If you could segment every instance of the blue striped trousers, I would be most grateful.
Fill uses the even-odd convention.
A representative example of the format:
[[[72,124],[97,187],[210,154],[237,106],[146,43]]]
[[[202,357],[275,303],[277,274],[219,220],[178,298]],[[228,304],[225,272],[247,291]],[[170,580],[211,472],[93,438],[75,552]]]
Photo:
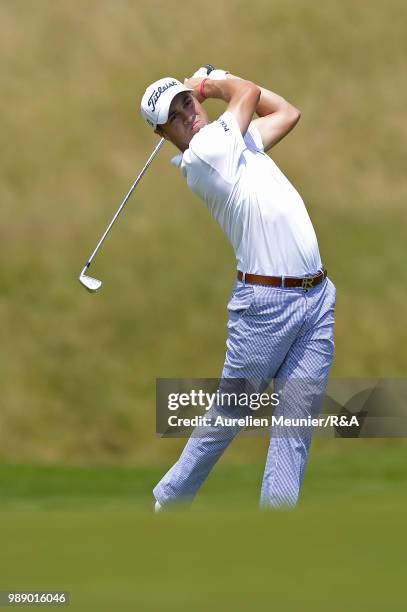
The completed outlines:
[[[274,379],[274,391],[279,393],[280,401],[273,413],[275,417],[315,417],[319,414],[334,353],[334,327],[335,287],[328,278],[307,292],[300,288],[277,288],[236,282],[228,306],[229,313],[227,347],[222,379],[240,379],[258,381],[256,391],[262,391]],[[195,428],[179,459],[152,491],[156,499],[163,506],[178,501],[191,501],[226,448],[242,428],[237,427],[215,427]],[[264,507],[291,507],[297,504],[307,462],[312,435],[312,427],[298,427],[288,433],[282,426],[273,426],[271,430],[261,492],[260,505]],[[247,408],[235,408],[228,416],[242,416],[251,410]],[[211,417],[225,410],[215,405],[206,416]]]

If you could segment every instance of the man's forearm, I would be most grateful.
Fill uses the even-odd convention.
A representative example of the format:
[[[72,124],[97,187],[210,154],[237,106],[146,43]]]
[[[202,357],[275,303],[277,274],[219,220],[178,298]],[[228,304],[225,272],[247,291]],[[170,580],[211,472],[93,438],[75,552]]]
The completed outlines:
[[[296,108],[281,96],[275,93],[260,86],[258,86],[260,90],[261,94],[256,108],[256,112],[259,117],[266,116],[278,111],[292,109]],[[229,74],[227,79],[234,80],[240,80],[240,77],[234,76],[236,75]]]
[[[294,108],[290,103],[281,96],[264,88],[260,87],[261,95],[256,110],[257,116],[262,117],[271,114],[275,112],[280,111],[287,109]]]
[[[221,99],[227,103],[227,110],[235,116],[240,130],[244,136],[252,119],[260,97],[260,88],[252,82],[243,80],[233,79],[226,79],[216,80],[197,78],[193,78],[184,80],[185,86],[192,89],[199,102],[203,102],[204,98],[210,98]]]
[[[238,98],[250,91],[257,90],[257,91],[261,89],[252,82],[239,79],[211,80],[206,79],[204,86],[204,90],[205,98],[211,98],[220,99],[226,102],[230,102],[234,98]]]
[[[282,97],[275,93],[262,87],[258,87],[260,94],[255,110],[259,118],[255,120],[255,124],[260,134],[265,152],[270,149],[289,133],[297,123],[301,115],[300,111]],[[228,75],[229,81],[239,80],[239,77],[233,77],[233,75]]]

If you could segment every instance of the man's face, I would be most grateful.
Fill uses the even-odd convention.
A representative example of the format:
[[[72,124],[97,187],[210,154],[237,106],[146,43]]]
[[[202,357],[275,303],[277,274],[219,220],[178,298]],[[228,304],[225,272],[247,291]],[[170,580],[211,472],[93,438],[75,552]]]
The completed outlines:
[[[158,126],[157,132],[171,142],[183,152],[187,149],[192,138],[200,129],[209,123],[208,116],[202,105],[198,101],[190,92],[183,92],[174,97],[171,103],[169,111],[168,120],[165,124]]]

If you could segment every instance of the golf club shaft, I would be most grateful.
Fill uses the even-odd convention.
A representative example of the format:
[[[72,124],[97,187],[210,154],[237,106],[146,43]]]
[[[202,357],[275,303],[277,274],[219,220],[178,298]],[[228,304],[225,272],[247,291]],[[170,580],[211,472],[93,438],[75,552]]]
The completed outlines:
[[[119,207],[109,225],[105,231],[87,262],[81,273],[84,274],[89,267],[96,254],[110,231],[117,218],[123,209],[129,198],[156,155],[166,140],[162,137],[159,142],[151,154],[146,163]]]

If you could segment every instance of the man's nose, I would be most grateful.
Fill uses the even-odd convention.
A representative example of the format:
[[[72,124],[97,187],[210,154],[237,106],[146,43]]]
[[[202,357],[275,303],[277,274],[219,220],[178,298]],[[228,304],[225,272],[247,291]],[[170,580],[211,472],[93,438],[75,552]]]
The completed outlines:
[[[194,122],[196,115],[195,110],[189,110],[184,112],[184,120],[183,118],[184,123],[188,125],[189,124]]]

